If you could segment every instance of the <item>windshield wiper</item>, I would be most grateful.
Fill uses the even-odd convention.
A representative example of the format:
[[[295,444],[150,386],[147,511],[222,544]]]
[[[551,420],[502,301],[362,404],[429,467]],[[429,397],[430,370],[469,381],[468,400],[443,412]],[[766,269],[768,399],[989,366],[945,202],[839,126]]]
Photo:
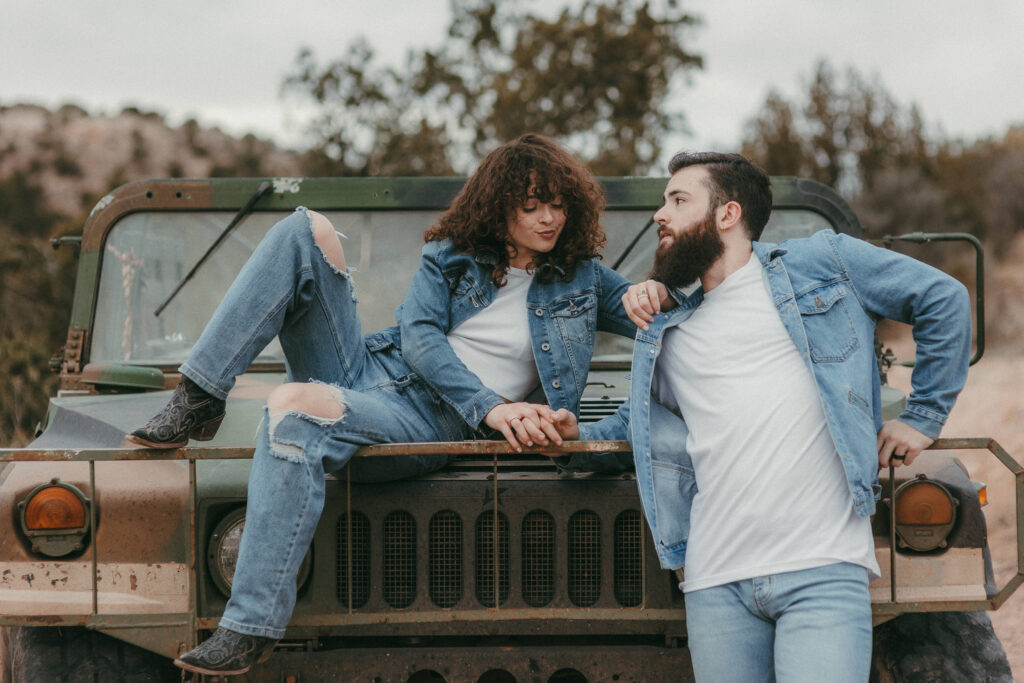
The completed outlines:
[[[643,238],[646,233],[654,223],[654,217],[652,216],[638,233],[612,265],[612,270],[618,270],[619,266],[623,263],[639,241]]]
[[[237,226],[253,209],[258,200],[262,198],[272,187],[271,182],[264,180],[253,194],[236,214],[214,242],[206,251],[198,261],[164,301],[154,311],[154,316],[159,316],[166,307],[184,286],[194,275],[212,253],[222,242],[231,230]]]

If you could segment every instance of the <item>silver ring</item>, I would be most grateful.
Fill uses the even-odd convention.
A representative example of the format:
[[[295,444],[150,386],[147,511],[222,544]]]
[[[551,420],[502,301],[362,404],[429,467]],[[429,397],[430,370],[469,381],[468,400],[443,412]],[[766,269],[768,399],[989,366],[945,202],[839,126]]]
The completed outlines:
[[[649,295],[646,291],[645,292],[641,292],[639,295],[638,293],[638,297],[649,297]]]

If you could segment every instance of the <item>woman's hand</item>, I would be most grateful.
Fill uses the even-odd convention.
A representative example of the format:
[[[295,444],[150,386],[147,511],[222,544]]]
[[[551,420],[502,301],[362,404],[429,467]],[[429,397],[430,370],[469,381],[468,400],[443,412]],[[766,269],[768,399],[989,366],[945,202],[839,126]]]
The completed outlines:
[[[485,416],[484,423],[496,430],[501,432],[511,446],[518,452],[522,452],[524,443],[527,448],[536,445],[546,446],[551,442],[561,446],[563,439],[553,424],[555,412],[549,406],[522,402],[497,405]]]
[[[621,298],[627,316],[639,327],[645,330],[649,329],[648,324],[653,320],[656,313],[670,310],[676,306],[675,300],[670,296],[664,284],[654,280],[647,281],[630,286]]]

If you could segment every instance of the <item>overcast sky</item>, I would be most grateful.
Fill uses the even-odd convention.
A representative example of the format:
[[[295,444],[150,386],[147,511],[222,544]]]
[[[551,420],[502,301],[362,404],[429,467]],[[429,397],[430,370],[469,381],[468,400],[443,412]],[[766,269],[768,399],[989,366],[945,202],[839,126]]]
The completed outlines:
[[[440,44],[449,18],[447,0],[418,0],[265,2],[261,0],[50,0],[44,3],[0,0],[0,105],[29,102],[52,106],[72,101],[95,113],[115,113],[128,104],[162,113],[175,125],[191,117],[234,133],[252,132],[294,146],[301,140],[301,112],[281,101],[280,85],[301,46],[311,47],[321,62],[341,55],[348,42],[359,35],[365,36],[383,58],[400,65],[408,48]],[[855,67],[866,77],[877,77],[901,104],[917,103],[929,125],[949,136],[970,139],[1003,134],[1012,123],[1024,123],[1024,46],[1024,0],[683,0],[683,6],[704,21],[690,32],[689,50],[705,57],[705,67],[680,94],[692,134],[676,133],[666,144],[666,155],[679,148],[736,148],[745,122],[758,111],[770,87],[793,99],[803,93],[817,59],[826,58],[837,68]]]

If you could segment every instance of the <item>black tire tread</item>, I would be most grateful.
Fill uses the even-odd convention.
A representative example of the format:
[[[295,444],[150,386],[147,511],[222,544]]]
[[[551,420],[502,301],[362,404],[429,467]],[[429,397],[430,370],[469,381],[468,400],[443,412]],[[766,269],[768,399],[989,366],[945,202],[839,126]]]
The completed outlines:
[[[158,683],[180,681],[180,672],[169,659],[95,631],[80,627],[12,627],[8,634],[8,647],[5,653],[13,682],[20,683]]]
[[[871,681],[879,683],[924,683],[969,681],[973,683],[1012,683],[1014,679],[1003,647],[993,629],[988,615],[983,612],[935,612],[905,614],[874,629],[874,651]]]

